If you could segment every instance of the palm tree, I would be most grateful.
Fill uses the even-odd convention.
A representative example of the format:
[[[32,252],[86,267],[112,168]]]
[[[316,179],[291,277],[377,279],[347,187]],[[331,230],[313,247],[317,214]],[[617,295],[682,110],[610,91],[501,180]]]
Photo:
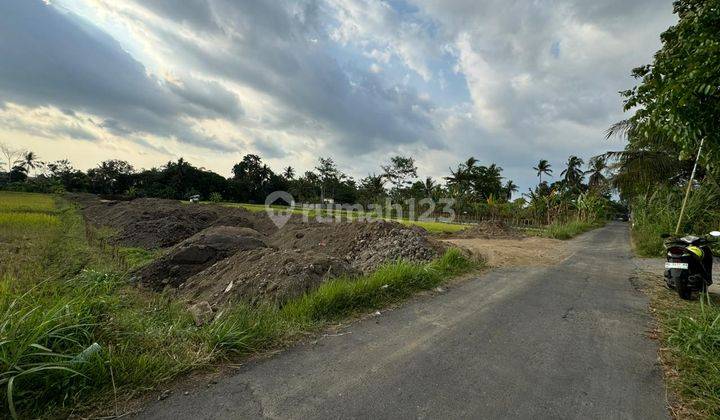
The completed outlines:
[[[561,176],[563,176],[565,184],[569,187],[578,187],[584,176],[584,172],[581,168],[584,163],[583,159],[573,155],[568,158],[567,164],[566,162],[567,168],[561,172]]]
[[[37,154],[31,151],[28,151],[23,154],[22,158],[19,162],[19,166],[25,168],[27,174],[30,175],[31,171],[35,170],[43,165],[43,162],[39,161]]]
[[[288,166],[288,167],[284,169],[283,175],[286,179],[290,180],[294,178],[295,174],[295,169],[290,166]]]
[[[437,188],[437,184],[436,183],[431,177],[427,177],[423,184],[423,192],[426,197],[432,197],[434,194]]]
[[[512,180],[508,180],[505,185],[504,189],[507,195],[506,196],[507,200],[510,201],[514,192],[518,192],[518,187]]]
[[[467,160],[464,164],[466,170],[468,171],[472,171],[476,164],[479,162],[478,159],[474,158],[475,157],[471,157],[467,159]]]
[[[551,176],[553,172],[551,168],[551,166],[547,160],[543,159],[541,159],[536,167],[532,168],[537,172],[537,175],[539,178],[540,183],[542,183],[542,175],[545,174],[549,176]]]
[[[600,186],[606,183],[607,179],[605,173],[608,168],[605,159],[601,156],[596,156],[591,159],[588,165],[588,170],[583,173],[586,175],[590,175],[588,180],[588,184],[591,188],[595,188]]]

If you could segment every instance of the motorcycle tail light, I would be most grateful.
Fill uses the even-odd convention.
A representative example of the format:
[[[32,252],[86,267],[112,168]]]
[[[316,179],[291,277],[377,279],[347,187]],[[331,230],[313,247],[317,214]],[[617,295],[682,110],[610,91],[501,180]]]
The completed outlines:
[[[682,257],[687,256],[687,252],[685,248],[679,247],[672,247],[668,249],[668,251],[667,255],[671,257],[677,258],[681,258]]]

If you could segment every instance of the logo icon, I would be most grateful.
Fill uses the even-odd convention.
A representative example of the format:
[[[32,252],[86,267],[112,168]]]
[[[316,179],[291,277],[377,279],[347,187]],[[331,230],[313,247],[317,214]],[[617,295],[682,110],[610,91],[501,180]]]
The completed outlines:
[[[295,204],[294,197],[289,193],[285,191],[275,191],[267,196],[265,202],[265,211],[276,226],[279,229],[283,228],[291,218]],[[282,201],[290,206],[286,209],[280,210],[272,207],[273,203],[277,202]]]

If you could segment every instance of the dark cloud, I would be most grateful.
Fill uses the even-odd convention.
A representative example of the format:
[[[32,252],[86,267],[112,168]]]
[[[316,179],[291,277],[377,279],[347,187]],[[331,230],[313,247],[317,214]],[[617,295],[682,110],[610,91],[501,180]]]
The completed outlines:
[[[170,50],[177,51],[177,58],[204,73],[233,80],[252,87],[282,102],[292,120],[285,123],[302,131],[308,120],[313,122],[312,127],[324,126],[326,130],[316,134],[328,138],[337,149],[353,153],[367,153],[382,145],[398,145],[422,141],[431,146],[440,146],[430,112],[433,106],[426,100],[422,100],[412,88],[400,85],[388,85],[372,73],[353,67],[343,67],[331,53],[331,42],[319,23],[324,18],[316,2],[258,2],[254,1],[238,2],[216,0],[211,3],[221,22],[217,35],[225,38],[227,49],[220,49],[215,46],[205,48],[172,31],[156,30],[155,34],[164,40]],[[175,7],[182,10],[188,2],[177,1]]]

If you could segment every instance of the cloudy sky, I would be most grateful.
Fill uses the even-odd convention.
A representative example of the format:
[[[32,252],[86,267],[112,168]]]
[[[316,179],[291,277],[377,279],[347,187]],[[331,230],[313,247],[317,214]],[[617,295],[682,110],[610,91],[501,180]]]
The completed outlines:
[[[618,91],[631,87],[630,69],[648,62],[659,47],[659,33],[674,23],[671,0],[265,0],[3,0],[0,4],[0,141],[37,152],[44,161],[68,158],[83,170],[104,159],[123,158],[138,168],[158,166],[182,156],[193,163],[229,176],[231,165],[247,153],[258,153],[274,168],[291,165],[302,171],[313,168],[318,156],[331,156],[350,174],[358,178],[379,170],[379,165],[398,152],[417,158],[421,176],[441,177],[460,161],[475,155],[483,164],[498,163],[524,190],[536,181],[532,168],[541,157],[550,160],[559,171],[570,153],[586,158],[623,144],[604,140],[603,130],[623,116]]]

